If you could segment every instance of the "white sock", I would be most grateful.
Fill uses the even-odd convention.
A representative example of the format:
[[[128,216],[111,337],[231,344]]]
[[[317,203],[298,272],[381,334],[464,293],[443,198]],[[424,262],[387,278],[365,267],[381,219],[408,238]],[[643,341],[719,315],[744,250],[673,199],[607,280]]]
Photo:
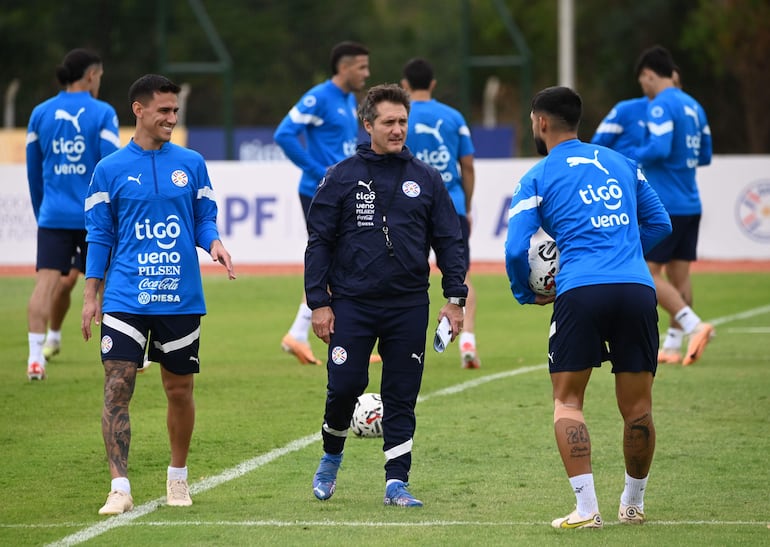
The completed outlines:
[[[684,306],[675,316],[676,321],[679,323],[685,333],[688,334],[692,333],[701,321],[700,317],[688,306]]]
[[[476,345],[475,334],[470,332],[461,331],[459,342],[461,348],[463,344],[468,343],[475,347]]]
[[[45,338],[45,334],[39,333],[28,333],[29,350],[28,365],[36,362],[43,365],[45,364],[45,360],[43,356],[42,349]]]
[[[595,491],[593,474],[590,473],[576,476],[569,479],[571,485],[576,496],[577,504],[577,512],[582,517],[586,517],[598,511],[598,503]]]
[[[311,324],[312,315],[312,311],[303,301],[299,307],[294,321],[289,331],[290,335],[297,340],[308,342],[308,335]]]
[[[60,343],[61,341],[61,330],[56,331],[49,329],[47,332],[45,340],[47,342],[51,342]]]
[[[634,478],[625,473],[625,486],[619,502],[623,505],[633,505],[638,506],[642,511],[644,507],[644,503],[643,499],[648,477],[641,479]]]
[[[124,477],[119,477],[111,480],[111,491],[121,491],[130,495],[131,491],[130,484],[128,478]]]
[[[169,466],[167,470],[167,480],[187,480],[188,476],[188,471],[186,466],[181,468],[177,468]]]
[[[663,343],[663,349],[674,349],[679,350],[682,345],[684,337],[684,330],[670,327],[667,332],[666,336]]]

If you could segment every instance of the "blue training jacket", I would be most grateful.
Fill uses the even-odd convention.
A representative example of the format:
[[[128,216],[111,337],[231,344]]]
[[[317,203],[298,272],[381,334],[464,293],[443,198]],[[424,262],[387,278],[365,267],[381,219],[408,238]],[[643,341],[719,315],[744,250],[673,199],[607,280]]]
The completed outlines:
[[[377,155],[368,144],[361,144],[355,155],[331,168],[317,190],[308,214],[309,239],[305,255],[305,288],[308,306],[312,309],[330,305],[332,299],[352,299],[388,307],[404,307],[427,304],[430,272],[429,255],[431,246],[435,252],[437,264],[442,273],[443,296],[466,296],[464,248],[458,217],[439,172],[418,159],[405,146],[399,154]],[[383,228],[383,216],[386,216],[389,241],[393,244],[390,254]]]
[[[642,166],[651,186],[655,189],[664,205],[671,215],[694,215],[701,214],[702,210],[696,179],[696,167],[710,164],[712,153],[711,131],[704,111],[698,102],[680,89],[673,87],[660,92],[647,106],[647,133],[644,143],[633,151],[631,157],[638,160]]]
[[[299,194],[312,197],[319,183],[329,167],[354,153],[358,140],[358,120],[356,110],[356,99],[354,93],[345,93],[329,79],[306,92],[280,123],[274,134],[274,140],[281,147],[288,158],[303,171],[299,185]],[[303,146],[300,137],[305,141]]]
[[[632,156],[634,150],[643,143],[646,131],[646,118],[649,101],[646,96],[618,102],[605,117],[596,130],[591,143],[601,145],[612,149],[626,156]]]
[[[614,283],[639,283],[655,288],[643,255],[672,231],[669,216],[658,197],[635,162],[610,149],[572,139],[555,146],[548,155],[527,172],[515,188],[509,212],[508,234],[505,244],[506,267],[513,295],[521,304],[534,303],[535,295],[528,285],[529,270],[528,253],[531,237],[540,227],[555,240],[560,253],[560,269],[555,278],[557,296],[575,287]]]
[[[475,153],[469,128],[459,111],[434,99],[427,101],[412,101],[408,122],[408,131],[406,144],[415,156],[439,171],[451,197],[457,213],[463,216],[467,215],[465,194],[458,164],[460,158]]]
[[[84,230],[85,224],[83,204],[94,167],[100,159],[114,152],[120,147],[118,121],[114,108],[107,103],[96,99],[88,91],[76,92],[63,91],[34,108],[29,121],[26,140],[26,158],[28,182],[33,209],[39,228]]]
[[[132,140],[128,145],[97,164],[85,203],[87,238],[89,245],[86,268],[86,278],[105,278],[105,289],[102,310],[106,312],[123,312],[144,315],[206,314],[196,245],[209,252],[213,240],[219,239],[216,223],[217,208],[205,162],[199,153],[171,143],[166,143],[158,150],[144,150]]]

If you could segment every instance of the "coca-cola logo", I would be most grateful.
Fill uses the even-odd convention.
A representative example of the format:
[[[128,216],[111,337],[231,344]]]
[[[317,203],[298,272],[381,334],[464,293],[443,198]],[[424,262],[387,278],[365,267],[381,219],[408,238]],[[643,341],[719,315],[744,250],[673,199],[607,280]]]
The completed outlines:
[[[141,290],[178,290],[180,278],[165,278],[158,280],[145,278],[140,281],[138,288]]]

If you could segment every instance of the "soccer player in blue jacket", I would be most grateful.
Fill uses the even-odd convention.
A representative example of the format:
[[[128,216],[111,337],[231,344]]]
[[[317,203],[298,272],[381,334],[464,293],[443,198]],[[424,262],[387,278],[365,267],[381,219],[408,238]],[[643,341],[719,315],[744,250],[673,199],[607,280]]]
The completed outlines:
[[[639,97],[618,102],[605,117],[597,128],[590,143],[601,145],[612,149],[624,155],[628,156],[643,143],[646,131],[646,117],[649,101],[648,97]]]
[[[644,492],[655,446],[651,391],[657,365],[658,335],[655,286],[642,254],[672,231],[667,212],[635,162],[610,149],[577,140],[577,131],[583,104],[578,94],[566,87],[545,88],[533,97],[531,121],[537,151],[546,157],[523,176],[513,192],[505,250],[506,268],[514,296],[521,304],[554,304],[548,343],[549,370],[553,388],[555,436],[560,454],[578,503],[574,512],[551,523],[556,528],[597,528],[603,525],[595,492],[591,461],[591,443],[583,413],[585,390],[594,367],[607,360],[611,361],[618,407],[624,421],[623,450],[626,468],[624,489],[620,499],[619,520],[627,524],[644,522]],[[529,270],[528,253],[531,237],[540,227],[556,241],[560,254],[560,269],[556,276],[556,296],[536,295],[528,285]]]
[[[409,507],[424,505],[407,490],[415,425],[415,408],[425,363],[425,347],[429,308],[429,255],[432,247],[442,276],[443,293],[448,300],[437,316],[449,320],[453,340],[463,327],[463,309],[467,293],[463,242],[456,211],[438,171],[414,157],[405,144],[410,100],[405,90],[394,84],[371,87],[361,106],[360,115],[372,143],[359,145],[356,155],[333,166],[319,186],[308,215],[309,239],[305,255],[305,289],[315,334],[328,345],[326,405],[322,433],[324,453],[313,479],[313,493],[321,501],[332,497],[355,403],[368,385],[369,356],[376,342],[382,359],[381,386],[386,488],[384,504]]]
[[[439,170],[457,212],[461,227],[466,251],[466,270],[470,269],[470,258],[469,241],[472,222],[471,218],[472,200],[475,183],[474,150],[470,131],[461,113],[455,109],[434,99],[432,95],[436,85],[433,69],[427,59],[415,58],[405,64],[401,84],[409,93],[411,106],[406,144],[416,157]],[[475,290],[467,274],[465,281],[468,291],[464,319],[464,328],[459,341],[462,368],[480,368],[480,360],[477,353],[475,333],[475,321],[477,302]]]
[[[690,273],[691,263],[696,260],[698,236],[702,210],[696,179],[696,168],[711,164],[712,144],[710,128],[703,109],[695,99],[677,87],[675,77],[676,64],[668,51],[659,45],[643,51],[637,63],[637,77],[643,91],[649,99],[646,118],[647,131],[645,141],[630,154],[640,162],[648,178],[670,215],[673,228],[673,234],[645,255],[654,279],[660,304],[669,314],[669,328],[659,355],[659,362],[689,365],[698,360],[715,331],[713,325],[702,321],[692,308],[693,294]],[[685,335],[690,337],[684,357],[680,351]]]
[[[45,341],[51,345],[51,355],[58,351],[60,332],[50,332],[46,341],[46,328],[54,305],[60,305],[63,299],[69,302],[69,293],[77,279],[77,273],[71,274],[73,259],[78,253],[83,257],[87,251],[83,203],[94,167],[98,161],[119,148],[118,119],[113,107],[97,98],[104,70],[102,61],[96,53],[83,49],[74,49],[68,53],[56,71],[58,81],[64,88],[59,94],[34,107],[28,124],[26,152],[27,174],[32,206],[38,225],[36,275],[35,285],[28,306],[29,351],[26,374],[30,380],[43,380],[46,376]]]
[[[179,87],[163,76],[148,74],[135,81],[128,91],[137,126],[129,144],[97,164],[84,206],[89,248],[86,264],[86,281],[81,326],[84,339],[91,339],[91,322],[101,323],[101,356],[105,373],[102,430],[112,482],[110,492],[99,515],[120,514],[134,507],[127,471],[131,436],[129,406],[135,386],[137,368],[142,365],[147,347],[149,360],[161,364],[161,377],[167,400],[167,423],[172,457],[167,473],[167,504],[184,507],[193,504],[188,491],[186,462],[195,421],[195,407],[193,397],[194,374],[199,372],[200,317],[206,313],[197,246],[226,267],[230,279],[235,279],[231,257],[220,241],[216,223],[217,207],[204,160],[200,154],[169,142],[177,120]],[[104,279],[102,305],[96,295]]]
[[[332,49],[330,62],[331,78],[315,86],[305,93],[279,124],[274,134],[274,139],[291,161],[302,170],[299,186],[299,196],[303,211],[303,218],[307,217],[309,206],[318,185],[329,167],[354,153],[358,142],[358,121],[356,113],[357,103],[355,93],[363,90],[369,74],[369,51],[364,45],[353,42],[341,42]],[[321,364],[314,355],[307,339],[311,324],[311,311],[307,306],[304,294],[293,324],[280,343],[283,350],[294,355],[301,364]]]

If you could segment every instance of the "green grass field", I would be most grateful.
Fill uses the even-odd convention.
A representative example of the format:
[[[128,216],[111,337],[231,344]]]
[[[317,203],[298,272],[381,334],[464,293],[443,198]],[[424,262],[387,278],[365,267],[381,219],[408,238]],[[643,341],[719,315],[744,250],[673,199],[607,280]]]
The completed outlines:
[[[136,510],[114,519],[96,515],[109,489],[109,475],[100,432],[102,380],[98,338],[86,344],[79,335],[81,279],[65,326],[63,352],[48,366],[48,380],[32,383],[26,380],[26,309],[32,278],[2,278],[0,372],[0,545],[394,545],[770,545],[770,285],[767,274],[701,274],[694,275],[696,309],[704,319],[716,321],[718,334],[696,366],[660,366],[654,390],[658,444],[645,502],[648,523],[641,527],[615,526],[619,495],[623,487],[622,430],[608,364],[595,371],[587,393],[585,414],[591,434],[597,493],[606,524],[603,530],[554,531],[549,521],[572,510],[574,500],[553,440],[550,383],[545,363],[550,307],[520,306],[512,298],[503,275],[475,275],[479,298],[477,338],[483,366],[480,370],[461,370],[456,343],[443,355],[428,349],[415,438],[411,491],[427,505],[419,510],[384,507],[381,440],[350,437],[335,496],[325,503],[314,499],[309,484],[321,453],[320,434],[326,382],[324,367],[301,366],[280,350],[279,341],[293,319],[301,289],[301,276],[243,277],[231,283],[221,276],[205,278],[209,315],[203,319],[202,372],[196,379],[197,424],[188,465],[194,505],[188,509],[163,506],[168,449],[165,425],[165,401],[156,364],[139,378],[131,409],[133,439],[128,466]],[[370,391],[378,391],[380,365],[372,365]],[[438,277],[432,287],[434,316],[441,301]],[[316,354],[326,354],[322,342],[312,341]]]

